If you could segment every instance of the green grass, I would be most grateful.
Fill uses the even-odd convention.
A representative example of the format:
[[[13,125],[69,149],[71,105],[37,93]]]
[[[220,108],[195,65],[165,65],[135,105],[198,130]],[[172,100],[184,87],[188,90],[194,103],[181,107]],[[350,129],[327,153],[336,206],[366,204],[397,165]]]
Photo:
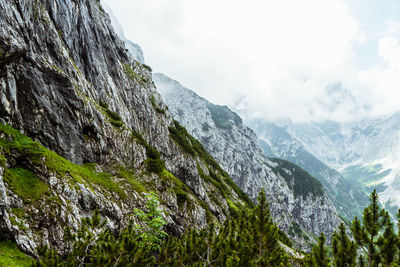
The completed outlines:
[[[33,263],[33,259],[22,252],[17,248],[16,244],[10,241],[1,241],[0,244],[0,267],[4,267],[8,266],[13,267],[22,267],[29,266]]]
[[[22,167],[18,166],[10,169],[6,169],[4,174],[4,178],[7,183],[13,192],[22,198],[25,203],[35,202],[46,194],[47,196],[49,193],[48,186],[33,173],[26,169]]]
[[[133,190],[139,193],[146,192],[148,192],[146,188],[140,181],[135,178],[135,173],[134,171],[126,170],[124,167],[120,167],[118,170],[118,176],[125,178],[126,182],[128,182]]]
[[[11,208],[12,213],[16,215],[19,218],[23,218],[25,216],[26,212],[24,209],[18,208]]]
[[[173,184],[173,190],[177,198],[178,204],[180,207],[185,202],[189,200],[188,193],[190,190],[187,185],[186,185],[179,179],[165,169],[163,171],[159,173],[160,178],[164,181],[168,183]]]
[[[0,145],[3,149],[4,156],[11,155],[18,155],[18,157],[23,158],[28,162],[38,166],[45,165],[48,171],[56,174],[59,177],[71,176],[76,182],[83,183],[93,183],[101,186],[108,190],[114,191],[122,198],[126,197],[125,192],[119,187],[118,183],[114,182],[110,174],[94,172],[90,165],[81,166],[73,163],[60,156],[56,153],[45,148],[38,143],[27,137],[8,125],[0,124],[0,132],[8,136],[8,138],[0,138]],[[18,166],[18,167],[6,170],[5,177],[8,177],[12,189],[24,199],[29,199],[36,200],[45,190],[38,177],[34,178],[34,174],[29,171],[25,166]],[[23,184],[28,184],[34,188],[33,195],[29,196],[27,193],[28,187]]]
[[[356,181],[369,187],[373,187],[378,185],[391,171],[391,169],[384,169],[383,165],[379,164],[369,165],[365,166],[361,165],[353,165],[346,168],[341,173],[347,180],[352,182]]]
[[[212,119],[213,120],[216,127],[222,129],[226,130],[230,130],[232,129],[232,125],[230,124],[230,120],[233,120],[236,125],[240,125],[242,123],[242,119],[235,113],[231,111],[225,106],[221,106],[210,104],[208,104],[207,107],[210,112]]]
[[[123,71],[126,76],[132,81],[136,81],[138,83],[142,86],[144,87],[145,85],[145,79],[139,75],[139,74],[134,71],[130,65],[126,63],[122,63]]]

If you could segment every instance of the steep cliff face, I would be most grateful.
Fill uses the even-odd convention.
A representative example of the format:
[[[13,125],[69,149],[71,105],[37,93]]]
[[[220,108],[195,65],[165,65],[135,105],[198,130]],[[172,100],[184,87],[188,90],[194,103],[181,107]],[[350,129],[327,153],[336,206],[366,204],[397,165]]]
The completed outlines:
[[[134,208],[143,206],[143,196],[151,190],[158,191],[169,230],[178,234],[188,227],[203,227],[211,221],[222,222],[231,213],[227,200],[238,208],[248,206],[239,195],[243,193],[233,187],[230,179],[184,131],[178,131],[167,108],[162,101],[153,84],[149,68],[132,58],[121,39],[115,34],[108,17],[98,0],[0,0],[0,224],[0,235],[15,241],[27,252],[35,255],[38,244],[48,244],[63,250],[62,236],[67,225],[76,231],[82,217],[89,216],[96,208],[111,228],[117,230],[124,226]],[[213,183],[208,178],[211,172],[218,181]],[[186,151],[187,146],[191,147],[192,154]],[[171,137],[171,131],[175,133],[175,138]]]
[[[137,44],[126,38],[124,31],[122,27],[117,19],[114,15],[111,8],[106,4],[102,3],[103,6],[105,11],[107,12],[110,17],[111,23],[115,31],[120,38],[124,41],[127,48],[136,61],[143,64],[145,62],[142,48]]]
[[[368,192],[363,185],[355,181],[348,181],[337,171],[331,168],[319,160],[305,148],[302,142],[293,137],[282,127],[270,122],[254,121],[248,123],[256,132],[259,137],[265,154],[268,155],[272,153],[278,157],[294,163],[305,169],[322,183],[328,195],[341,215],[349,220],[353,220],[355,216],[360,216],[363,210],[369,203]]]
[[[328,165],[340,171],[342,175],[352,183],[361,183],[370,193],[373,189],[377,189],[383,205],[395,216],[400,205],[400,192],[399,188],[400,174],[400,113],[393,114],[373,119],[367,119],[346,123],[341,123],[332,121],[305,123],[294,123],[286,125],[288,132],[299,140],[308,150],[319,158]]]
[[[323,232],[329,235],[337,226],[340,220],[336,215],[336,211],[331,202],[324,192],[321,184],[308,174],[295,165],[284,161],[274,160],[264,156],[258,144],[256,134],[244,125],[240,117],[226,107],[213,105],[193,92],[185,88],[177,82],[161,74],[153,74],[153,80],[175,118],[188,129],[191,134],[200,140],[206,149],[231,176],[234,181],[254,200],[258,192],[264,188],[269,198],[272,213],[278,225],[293,238],[305,246],[305,239]],[[302,236],[302,230],[306,233],[307,237]]]

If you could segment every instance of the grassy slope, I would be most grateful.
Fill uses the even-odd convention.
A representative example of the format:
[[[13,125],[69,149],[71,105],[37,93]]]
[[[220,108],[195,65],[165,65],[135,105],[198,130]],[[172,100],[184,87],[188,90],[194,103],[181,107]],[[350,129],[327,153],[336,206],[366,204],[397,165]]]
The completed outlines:
[[[33,259],[22,252],[18,249],[15,243],[8,241],[1,241],[0,244],[0,267],[10,266],[20,267],[31,266]]]

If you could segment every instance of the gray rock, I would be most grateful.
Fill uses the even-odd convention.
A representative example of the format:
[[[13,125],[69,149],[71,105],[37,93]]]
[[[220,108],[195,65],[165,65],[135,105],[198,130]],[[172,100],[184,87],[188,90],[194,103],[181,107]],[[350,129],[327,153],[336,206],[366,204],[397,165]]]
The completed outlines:
[[[173,115],[191,134],[201,141],[206,149],[241,188],[245,192],[255,201],[262,188],[267,193],[272,215],[279,227],[288,234],[304,249],[309,249],[309,245],[301,233],[296,233],[297,224],[311,241],[323,231],[329,238],[341,221],[334,206],[325,193],[321,195],[314,195],[310,193],[303,197],[296,195],[291,184],[286,181],[276,170],[277,163],[265,156],[258,143],[257,137],[253,131],[244,125],[241,118],[225,106],[217,106],[200,97],[192,91],[185,88],[177,82],[162,74],[156,73],[153,77],[154,82]],[[288,174],[291,175],[292,170],[287,169]]]
[[[198,174],[197,165],[208,171],[201,158],[189,156],[171,139],[168,127],[173,125],[173,118],[154,87],[150,71],[135,59],[126,49],[126,45],[114,31],[109,18],[96,0],[0,0],[0,118],[42,145],[76,164],[95,163],[99,166],[95,171],[120,166],[136,170],[138,177],[156,191],[163,203],[162,209],[169,224],[167,228],[171,233],[179,234],[189,227],[203,228],[208,224],[205,207],[213,213],[210,219],[216,222],[223,222],[229,214],[229,207],[214,185],[203,180]],[[63,225],[70,225],[74,230],[78,229],[82,218],[89,216],[97,209],[110,228],[118,230],[127,225],[134,209],[145,207],[145,198],[123,182],[119,184],[126,196],[122,197],[118,192],[83,177],[77,178],[71,173],[52,173],[45,165],[31,162],[18,151],[13,151],[7,155],[7,167],[12,168],[19,162],[36,174],[49,188],[49,192],[35,202],[25,203],[0,176],[0,193],[2,205],[23,209],[29,216],[20,217],[11,210],[1,209],[0,231],[26,251],[34,255],[36,246],[47,244],[59,249],[63,248]],[[166,182],[160,176],[146,172],[146,148],[132,137],[132,130],[141,135],[145,141],[159,151],[169,172],[188,186],[188,193],[193,205],[179,206],[173,189],[175,182]],[[232,201],[245,204],[231,187]],[[113,120],[110,111],[117,113],[122,120]],[[0,138],[11,141],[12,136],[1,134]],[[124,179],[116,174],[111,178],[119,181]],[[14,226],[10,221],[10,217],[16,218]],[[108,108],[101,107],[100,103],[107,103]],[[209,198],[211,194],[215,194],[216,200]],[[0,148],[0,157],[4,154]]]

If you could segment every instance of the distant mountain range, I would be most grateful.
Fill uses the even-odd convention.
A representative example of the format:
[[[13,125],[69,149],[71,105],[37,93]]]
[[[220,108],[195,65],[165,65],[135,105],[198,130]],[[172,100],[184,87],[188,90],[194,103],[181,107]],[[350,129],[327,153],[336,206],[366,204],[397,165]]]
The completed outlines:
[[[305,147],[302,142],[295,138],[282,127],[270,122],[254,121],[249,121],[249,125],[255,130],[259,137],[259,141],[266,155],[273,157],[278,157],[292,162],[300,166],[306,170],[323,184],[325,189],[335,205],[336,208],[343,217],[349,220],[361,214],[362,210],[368,203],[368,193],[362,184],[358,184],[348,180],[337,171],[329,167],[308,151]]]
[[[283,126],[287,131],[291,135],[301,142],[306,149],[327,165],[337,170],[350,182],[354,184],[363,184],[367,191],[372,191],[375,187],[379,194],[382,204],[394,215],[400,205],[400,113],[396,113],[391,115],[375,119],[365,120],[349,123],[339,123],[330,121],[321,123],[289,123]]]
[[[266,191],[271,207],[272,214],[279,227],[295,240],[303,246],[307,245],[307,240],[313,240],[321,231],[330,236],[341,221],[333,204],[326,194],[321,183],[301,168],[287,161],[279,159],[272,159],[265,156],[258,143],[257,137],[253,131],[244,125],[241,118],[225,106],[215,105],[186,88],[179,83],[162,74],[153,74],[153,79],[158,90],[175,118],[195,137],[200,140],[206,149],[241,188],[246,193],[254,200],[261,189]]]

